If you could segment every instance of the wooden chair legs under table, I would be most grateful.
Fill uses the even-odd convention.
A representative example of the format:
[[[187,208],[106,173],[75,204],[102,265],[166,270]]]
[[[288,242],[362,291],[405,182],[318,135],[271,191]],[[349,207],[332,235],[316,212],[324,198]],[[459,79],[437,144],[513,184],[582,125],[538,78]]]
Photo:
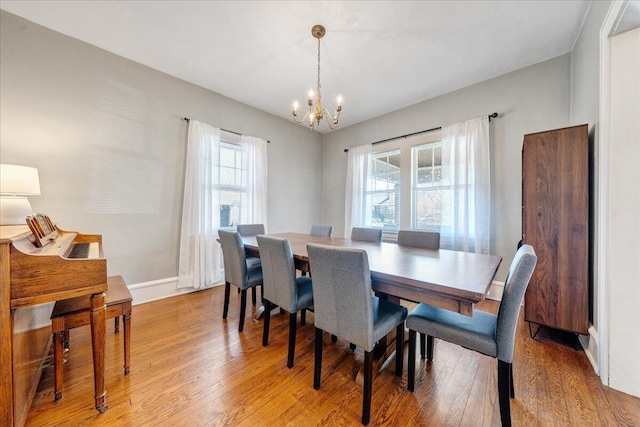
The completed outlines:
[[[63,369],[63,347],[68,348],[68,330],[90,324],[90,314],[91,310],[90,297],[84,296],[56,302],[51,316],[54,345],[54,388],[56,401],[62,399]],[[127,286],[121,276],[112,276],[107,278],[108,287],[105,298],[106,314],[106,319],[114,318],[114,329],[116,334],[120,331],[118,319],[122,315],[123,325],[124,359],[124,375],[128,374],[130,370],[130,350],[131,304],[132,298]]]

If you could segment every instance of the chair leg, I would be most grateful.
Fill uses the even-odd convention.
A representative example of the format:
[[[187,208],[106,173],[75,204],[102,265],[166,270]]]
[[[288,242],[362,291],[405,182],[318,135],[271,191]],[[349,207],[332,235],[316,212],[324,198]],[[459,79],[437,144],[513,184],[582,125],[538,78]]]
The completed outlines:
[[[403,354],[404,340],[403,342],[404,334],[404,322],[401,322],[396,329],[396,373],[395,371],[396,376],[401,377],[403,368]]]
[[[229,302],[230,294],[230,284],[229,282],[225,282],[224,302],[223,309],[223,319],[227,318]]]
[[[427,336],[427,361],[431,361],[433,360],[434,342],[434,337],[432,336]]]
[[[54,400],[57,401],[62,398],[63,372],[63,341],[64,331],[54,333],[53,341],[54,339]]]
[[[510,404],[509,390],[510,384],[510,376],[511,364],[498,359],[498,394],[501,420],[502,427],[511,427]]]
[[[510,396],[511,398],[515,398],[514,384],[513,373],[513,364],[512,362],[509,366],[510,389]]]
[[[253,288],[252,286],[252,305],[254,306],[256,305],[257,297],[257,293],[255,285]]]
[[[426,356],[426,349],[425,351],[426,345],[426,335],[422,333],[420,333],[420,351],[421,357],[423,360]]]
[[[350,343],[350,349],[351,351],[355,351],[356,347],[356,345],[352,343]]]
[[[407,386],[409,391],[412,392],[414,391],[415,381],[415,364],[416,342],[416,331],[409,328],[409,344],[408,363]]]
[[[335,343],[336,341],[337,343],[337,336],[332,334],[331,335],[331,341]]]
[[[114,318],[114,333],[119,333],[119,318],[120,317],[116,316]]]
[[[301,311],[300,318],[300,322],[301,326],[304,326],[306,322],[306,309],[302,309]]]
[[[244,325],[246,311],[247,291],[247,289],[242,289],[241,293],[240,312],[240,317],[239,322],[238,331],[242,333]]]
[[[364,377],[363,396],[362,419],[362,425],[368,425],[370,418],[370,411],[372,391],[373,372],[373,358],[371,352],[365,351],[365,360]]]
[[[322,357],[322,339],[323,331],[315,326],[315,348],[314,371],[314,389],[317,390],[320,388],[321,371]]]
[[[269,335],[271,307],[271,303],[267,300],[263,300],[264,305],[265,309],[264,313],[263,334],[263,338],[262,345],[267,347],[268,343]]]
[[[294,363],[295,347],[296,339],[296,335],[297,313],[289,313],[290,320],[289,329],[289,339],[288,350],[287,367],[289,368],[293,367]]]

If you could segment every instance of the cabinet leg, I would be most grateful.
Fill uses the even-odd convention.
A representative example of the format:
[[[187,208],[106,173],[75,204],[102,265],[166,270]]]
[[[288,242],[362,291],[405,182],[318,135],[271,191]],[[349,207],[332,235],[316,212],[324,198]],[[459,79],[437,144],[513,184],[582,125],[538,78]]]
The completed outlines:
[[[531,326],[532,322],[528,322],[529,330],[530,335],[531,339],[535,339],[535,338],[540,330],[542,326],[543,325],[538,325],[538,327],[535,332],[534,334],[532,331]]]

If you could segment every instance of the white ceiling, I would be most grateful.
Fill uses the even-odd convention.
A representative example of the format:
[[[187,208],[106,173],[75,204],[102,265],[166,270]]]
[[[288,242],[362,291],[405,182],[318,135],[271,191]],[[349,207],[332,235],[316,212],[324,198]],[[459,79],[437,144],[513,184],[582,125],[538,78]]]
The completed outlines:
[[[288,120],[293,100],[297,98],[303,105],[309,88],[315,89],[317,77],[317,40],[309,33],[314,24],[323,24],[328,31],[321,43],[321,78],[323,103],[332,112],[338,93],[345,97],[340,127],[351,125],[571,51],[589,7],[589,1],[304,1],[2,1],[0,8],[47,27]]]

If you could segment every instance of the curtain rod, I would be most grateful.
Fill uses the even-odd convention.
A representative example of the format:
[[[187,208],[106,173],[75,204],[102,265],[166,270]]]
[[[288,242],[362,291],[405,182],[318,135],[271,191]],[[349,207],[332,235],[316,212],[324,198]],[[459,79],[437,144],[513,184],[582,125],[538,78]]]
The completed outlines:
[[[237,135],[241,136],[244,134],[237,132],[221,128],[220,129],[220,130]],[[186,117],[185,117],[182,119],[188,123],[190,122],[190,119]],[[270,143],[270,141],[268,140],[265,142]]]
[[[406,138],[412,136],[437,130],[439,130],[442,128],[441,126],[433,128],[419,131],[399,136],[393,137],[378,141],[372,143],[372,145],[376,145],[377,144],[394,140],[402,138]],[[499,113],[495,112],[493,113],[488,115],[489,120],[490,122],[492,118],[497,118]],[[348,152],[350,150],[346,148],[345,147],[344,152]]]

